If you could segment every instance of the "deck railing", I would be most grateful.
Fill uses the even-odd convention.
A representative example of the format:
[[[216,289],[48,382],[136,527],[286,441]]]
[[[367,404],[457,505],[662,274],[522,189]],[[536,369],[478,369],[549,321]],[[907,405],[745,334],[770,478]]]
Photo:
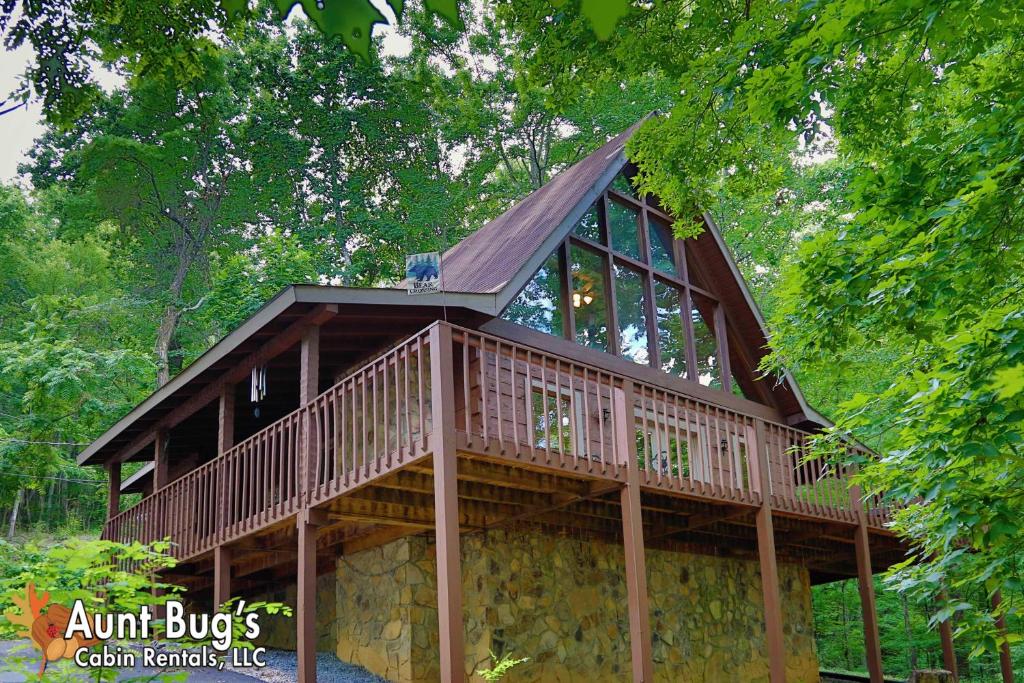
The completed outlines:
[[[170,536],[174,544],[172,554],[179,559],[194,556],[293,516],[298,510],[323,501],[424,453],[432,423],[430,404],[429,337],[425,330],[344,378],[308,404],[245,439],[221,455],[172,482],[107,521],[102,537],[123,542],[136,540],[146,543]]]
[[[299,509],[320,504],[428,453],[433,422],[432,381],[453,383],[455,426],[467,451],[512,456],[538,465],[567,469],[589,476],[622,480],[629,458],[636,458],[642,485],[690,496],[757,506],[763,499],[760,469],[765,462],[772,508],[793,514],[856,523],[859,510],[847,484],[847,472],[821,460],[809,459],[808,433],[484,333],[451,326],[452,354],[452,377],[439,377],[430,365],[433,325],[353,372],[309,403],[241,442],[218,457],[170,483],[106,523],[104,538],[149,542],[170,536],[178,558],[194,556],[295,515]],[[890,511],[876,496],[863,501],[869,525],[883,527]]]

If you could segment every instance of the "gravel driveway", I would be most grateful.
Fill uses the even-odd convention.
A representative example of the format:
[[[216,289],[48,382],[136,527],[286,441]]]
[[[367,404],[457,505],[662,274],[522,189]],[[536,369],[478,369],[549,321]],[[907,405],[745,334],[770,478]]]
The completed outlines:
[[[217,670],[205,668],[190,671],[187,680],[191,683],[253,683],[258,680],[270,683],[293,683],[296,679],[296,657],[294,652],[271,650],[266,653],[266,667],[261,669]],[[32,648],[27,640],[15,641],[0,641],[0,683],[22,683],[36,680],[35,675],[39,661],[39,652]],[[375,676],[361,667],[341,662],[331,654],[319,653],[317,657],[317,681],[329,683],[386,683],[385,679]],[[120,674],[119,680],[158,674],[156,670],[137,666]],[[26,677],[26,663],[15,661],[21,658],[28,658],[29,676]]]

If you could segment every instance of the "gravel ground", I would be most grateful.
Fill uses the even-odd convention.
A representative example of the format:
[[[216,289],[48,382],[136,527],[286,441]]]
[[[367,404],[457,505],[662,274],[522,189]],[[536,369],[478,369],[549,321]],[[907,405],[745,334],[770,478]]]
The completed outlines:
[[[340,661],[334,655],[327,653],[317,653],[317,683],[387,683],[385,679],[379,677],[358,666]],[[269,683],[293,683],[297,678],[297,661],[295,652],[278,650],[268,650],[265,657],[266,667],[261,669],[251,668],[233,670]]]
[[[265,659],[267,666],[261,669],[253,668],[226,669],[219,671],[203,668],[189,672],[188,682],[193,683],[252,683],[257,680],[269,683],[293,683],[297,678],[297,661],[295,652],[277,650],[267,650]],[[341,662],[332,654],[317,653],[317,683],[387,683],[385,679],[376,676],[361,667]],[[38,654],[26,641],[0,641],[0,683],[21,683],[25,681],[34,681],[36,677],[26,678],[21,667],[11,660],[16,656],[26,656],[32,659],[32,673],[34,673]],[[121,678],[150,674],[154,672],[138,666],[134,670],[122,672]]]

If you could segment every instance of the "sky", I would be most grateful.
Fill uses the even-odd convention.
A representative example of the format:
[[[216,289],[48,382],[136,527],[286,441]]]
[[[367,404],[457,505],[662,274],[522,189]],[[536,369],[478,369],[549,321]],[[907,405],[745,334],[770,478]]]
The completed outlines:
[[[16,110],[0,116],[0,183],[9,184],[17,180],[17,167],[24,160],[34,141],[44,130],[42,106],[37,102],[30,102],[27,106],[20,107]],[[17,88],[21,75],[32,58],[32,52],[29,47],[23,46],[15,52],[5,51],[0,52],[0,99],[4,99]],[[400,55],[408,53],[410,46],[408,40],[398,34],[390,24],[375,26],[374,35],[383,37],[382,53],[388,55]],[[124,82],[118,75],[101,70],[96,77],[103,89],[110,90]],[[390,21],[394,22],[394,14],[384,0],[372,0]],[[292,20],[297,16],[305,16],[297,6],[288,19]]]

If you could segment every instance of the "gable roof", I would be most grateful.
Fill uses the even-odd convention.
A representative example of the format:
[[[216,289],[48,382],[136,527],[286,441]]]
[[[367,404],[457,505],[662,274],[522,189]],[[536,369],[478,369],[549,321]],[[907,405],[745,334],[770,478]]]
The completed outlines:
[[[626,144],[649,116],[613,138],[581,161],[559,173],[548,183],[447,251],[442,258],[443,289],[448,292],[493,293],[498,314],[511,302],[552,252],[569,234],[580,219],[628,163],[624,150]],[[704,232],[686,243],[701,262],[727,312],[730,325],[739,333],[751,372],[755,373],[762,358],[766,357],[769,337],[766,325],[729,248],[710,214],[703,213]],[[786,415],[793,415],[792,424],[804,426],[827,426],[831,423],[810,407],[793,377],[787,371],[768,389]]]
[[[443,289],[451,292],[502,293],[511,283],[520,282],[511,295],[516,293],[554,247],[574,225],[625,164],[624,145],[644,121],[640,121],[615,137],[584,159],[559,173],[547,183],[444,253],[442,260]],[[499,310],[508,301],[499,301]]]

